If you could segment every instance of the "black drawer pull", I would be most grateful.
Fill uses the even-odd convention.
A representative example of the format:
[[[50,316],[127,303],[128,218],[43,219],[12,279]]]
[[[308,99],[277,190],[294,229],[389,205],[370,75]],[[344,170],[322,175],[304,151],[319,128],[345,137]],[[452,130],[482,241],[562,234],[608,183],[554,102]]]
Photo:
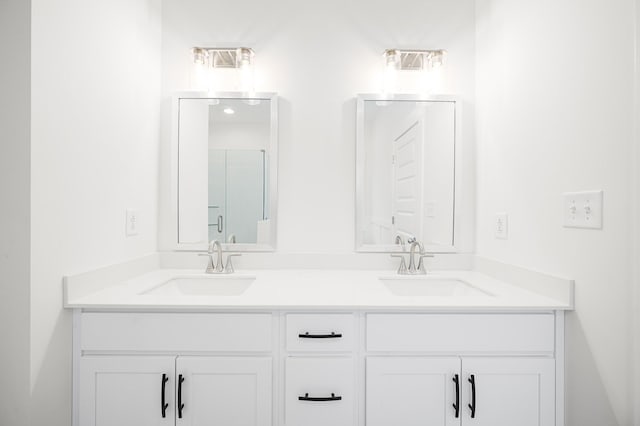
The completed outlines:
[[[455,384],[455,402],[453,405],[453,407],[455,411],[455,418],[459,418],[460,402],[460,398],[459,375],[455,374],[453,381]]]
[[[342,338],[342,334],[340,333],[331,332],[331,334],[309,334],[309,332],[305,332],[307,333],[297,335],[300,338],[318,339],[337,338]]]
[[[167,410],[169,404],[165,402],[165,392],[166,384],[169,380],[166,374],[162,374],[161,395],[161,410],[162,418],[166,418],[166,408]]]
[[[471,404],[467,404],[470,410],[470,416],[471,418],[475,418],[476,406],[476,394],[475,377],[472,373],[469,378],[468,381],[471,385],[472,395],[472,399]]]
[[[324,401],[338,401],[342,400],[342,396],[336,396],[333,392],[330,397],[309,397],[309,396],[308,392],[307,394],[306,392],[304,396],[300,396],[299,395],[298,400],[303,401],[326,402]]]
[[[178,398],[177,402],[178,414],[178,418],[182,418],[183,416],[184,403],[182,401],[182,384],[185,380],[182,374],[179,375],[178,386]]]

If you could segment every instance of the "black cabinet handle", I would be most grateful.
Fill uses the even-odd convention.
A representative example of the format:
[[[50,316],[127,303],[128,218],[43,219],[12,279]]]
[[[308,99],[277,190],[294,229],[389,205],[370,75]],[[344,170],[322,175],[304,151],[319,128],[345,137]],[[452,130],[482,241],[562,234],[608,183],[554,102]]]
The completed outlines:
[[[162,374],[161,395],[161,408],[162,418],[166,418],[166,408],[167,410],[169,404],[165,402],[165,392],[166,384],[169,380],[166,374]]]
[[[182,384],[185,380],[182,374],[179,375],[178,386],[178,399],[177,403],[178,411],[178,418],[182,418],[183,416],[182,412],[184,407],[184,405],[182,402]]]
[[[313,401],[317,402],[332,401],[338,401],[342,400],[342,396],[336,396],[333,392],[330,397],[309,397],[309,396],[308,392],[307,394],[306,392],[304,396],[300,396],[299,395],[298,400],[303,401]]]
[[[309,332],[305,332],[307,333],[297,335],[300,338],[321,339],[332,338],[342,338],[342,334],[340,333],[331,332],[331,334],[309,334]]]
[[[476,395],[475,380],[475,376],[472,374],[468,380],[471,385],[472,395],[472,399],[471,404],[468,405],[469,408],[471,412],[471,418],[475,418],[476,404]]]
[[[453,407],[455,411],[455,418],[459,418],[459,414],[460,404],[459,406],[460,399],[460,395],[459,390],[460,392],[459,383],[459,376],[460,375],[456,374],[453,378],[453,382],[455,383],[455,402],[453,405]]]

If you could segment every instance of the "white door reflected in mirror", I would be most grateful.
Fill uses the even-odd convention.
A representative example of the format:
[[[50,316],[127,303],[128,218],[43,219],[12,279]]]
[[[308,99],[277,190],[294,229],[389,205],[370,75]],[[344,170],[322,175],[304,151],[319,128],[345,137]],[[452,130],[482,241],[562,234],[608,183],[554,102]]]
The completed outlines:
[[[405,99],[383,100],[367,99],[363,94],[358,101],[357,194],[357,221],[356,250],[361,251],[396,251],[401,249],[397,241],[406,242],[413,238],[422,241],[428,251],[454,251],[456,124],[457,101],[451,99]]]

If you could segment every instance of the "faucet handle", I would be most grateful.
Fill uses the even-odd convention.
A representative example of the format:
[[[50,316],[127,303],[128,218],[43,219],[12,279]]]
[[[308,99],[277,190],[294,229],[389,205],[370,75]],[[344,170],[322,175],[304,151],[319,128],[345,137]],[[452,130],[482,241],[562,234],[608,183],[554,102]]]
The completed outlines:
[[[229,274],[234,272],[234,268],[232,264],[231,258],[233,257],[237,257],[241,256],[241,253],[231,253],[227,254],[227,259],[225,268],[225,272]]]
[[[399,267],[397,272],[399,275],[403,275],[407,274],[407,268],[404,256],[403,254],[391,254],[390,257],[395,258],[399,258],[401,259]]]
[[[198,256],[207,256],[208,258],[207,266],[206,269],[206,273],[213,273],[215,270],[212,253],[198,253]]]
[[[432,258],[436,257],[432,254],[426,253],[424,253],[420,255],[419,261],[417,269],[417,270],[421,272],[419,273],[426,274],[426,271],[423,259],[426,258]]]

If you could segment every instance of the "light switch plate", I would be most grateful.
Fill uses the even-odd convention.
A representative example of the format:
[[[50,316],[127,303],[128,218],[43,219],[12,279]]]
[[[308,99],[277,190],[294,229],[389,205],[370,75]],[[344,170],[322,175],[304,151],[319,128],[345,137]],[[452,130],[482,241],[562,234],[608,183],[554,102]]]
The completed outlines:
[[[126,236],[134,236],[139,234],[139,213],[137,209],[126,209]]]
[[[565,193],[563,195],[564,228],[565,227],[595,229],[602,229],[603,217],[603,191],[589,191]]]
[[[508,213],[497,213],[495,217],[495,237],[499,239],[508,239]]]

